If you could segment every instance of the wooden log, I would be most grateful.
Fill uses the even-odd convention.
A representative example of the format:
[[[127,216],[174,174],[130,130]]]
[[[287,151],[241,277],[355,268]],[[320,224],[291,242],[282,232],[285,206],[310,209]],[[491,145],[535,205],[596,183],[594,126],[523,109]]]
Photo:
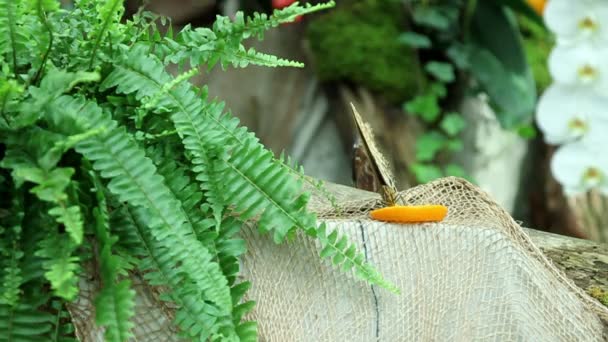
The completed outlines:
[[[535,243],[553,262],[562,271],[577,285],[588,292],[595,287],[608,292],[608,245],[571,237],[549,233],[533,229],[525,228],[525,230]]]
[[[587,292],[594,288],[598,288],[603,291],[608,291],[608,245],[596,243],[591,241],[550,233],[530,228],[524,228],[536,246],[540,248],[546,256],[578,286]],[[378,195],[367,191],[331,183],[325,183],[326,188],[335,196],[338,203],[360,198],[372,198]]]

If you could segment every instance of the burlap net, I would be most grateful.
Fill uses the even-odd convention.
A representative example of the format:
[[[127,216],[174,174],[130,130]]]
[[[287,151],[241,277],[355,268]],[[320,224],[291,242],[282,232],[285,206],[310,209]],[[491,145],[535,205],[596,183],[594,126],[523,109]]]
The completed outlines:
[[[338,194],[339,211],[327,201],[317,197],[311,204],[312,209],[333,228],[346,233],[380,272],[402,290],[400,296],[356,280],[351,276],[338,272],[327,264],[319,262],[317,242],[302,235],[289,245],[274,245],[269,237],[259,236],[252,227],[244,232],[249,251],[243,262],[243,276],[254,283],[247,295],[258,302],[250,318],[258,321],[261,341],[608,341],[601,319],[608,320],[608,310],[587,295],[562,274],[531,241],[524,231],[502,208],[476,187],[464,180],[450,177],[410,189],[401,193],[404,204],[443,204],[449,208],[447,219],[438,224],[400,225],[373,221],[368,218],[369,211],[383,204],[374,193],[367,198],[352,200]]]
[[[318,259],[319,245],[315,240],[300,235],[290,244],[275,245],[268,235],[259,235],[252,224],[244,228],[243,235],[248,245],[248,252],[243,259],[241,277],[254,283],[247,296],[258,303],[248,318],[258,321],[260,341],[603,341],[608,339],[602,320],[608,321],[608,311],[567,279],[534,245],[518,224],[484,193],[466,181],[455,178],[445,178],[401,193],[403,202],[409,204],[443,204],[450,208],[446,220],[439,224],[405,225],[388,224],[369,220],[368,211],[383,205],[376,193],[356,200],[348,198],[353,192],[337,193],[339,211],[322,197],[313,198],[310,208],[332,227],[346,233],[379,271],[402,290],[398,295],[354,279],[352,275],[338,271]],[[131,274],[137,294],[134,334],[137,341],[177,341],[175,330],[171,325],[174,310],[158,300],[159,290],[145,284],[139,275]],[[69,306],[80,339],[86,341],[103,341],[103,333],[95,324],[91,302],[98,285],[96,279],[82,278],[79,301]]]

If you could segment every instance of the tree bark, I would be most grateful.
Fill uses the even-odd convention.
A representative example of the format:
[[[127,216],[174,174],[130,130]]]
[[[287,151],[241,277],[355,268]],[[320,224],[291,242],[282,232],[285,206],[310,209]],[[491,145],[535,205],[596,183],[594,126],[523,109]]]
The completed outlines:
[[[608,291],[608,245],[598,243],[587,240],[579,239],[527,228],[525,230],[530,236],[535,244],[553,261],[555,265],[567,275],[578,286],[587,291],[591,288],[597,287],[605,291]]]

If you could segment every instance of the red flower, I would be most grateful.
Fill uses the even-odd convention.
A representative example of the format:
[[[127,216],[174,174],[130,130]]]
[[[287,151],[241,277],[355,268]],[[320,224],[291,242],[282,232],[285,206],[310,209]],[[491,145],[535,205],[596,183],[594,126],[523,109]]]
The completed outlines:
[[[281,9],[290,5],[296,1],[294,0],[272,0],[272,7],[275,9]]]
[[[277,9],[281,9],[286,7],[290,5],[296,1],[297,0],[272,0],[272,8]],[[302,20],[302,18],[301,16],[297,16],[294,20],[294,22],[298,22]]]

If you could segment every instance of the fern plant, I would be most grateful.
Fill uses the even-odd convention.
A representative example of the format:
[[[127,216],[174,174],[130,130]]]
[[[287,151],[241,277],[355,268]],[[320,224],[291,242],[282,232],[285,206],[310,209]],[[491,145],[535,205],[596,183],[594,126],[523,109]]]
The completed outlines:
[[[300,231],[319,240],[323,248],[321,254],[338,267],[376,285],[397,290],[373,268],[347,239],[328,229],[306,208],[309,194],[303,191],[304,174],[289,167],[291,160],[274,156],[218,102],[207,97],[206,87],[196,87],[187,81],[202,67],[244,67],[250,65],[301,67],[300,63],[244,48],[243,41],[254,36],[261,40],[265,31],[295,17],[334,6],[333,2],[302,6],[295,4],[270,15],[255,14],[247,19],[241,12],[233,20],[219,16],[212,28],[185,28],[178,33],[159,33],[156,17],[144,11],[125,21],[121,0],[77,0],[70,10],[62,9],[57,0],[0,0],[0,340],[70,340],[74,332],[64,307],[78,296],[78,277],[84,273],[83,262],[95,264],[102,286],[95,299],[96,324],[104,328],[107,341],[127,341],[132,335],[135,295],[128,274],[139,271],[151,285],[161,285],[170,290],[161,298],[177,306],[175,323],[184,338],[200,340],[256,340],[256,323],[242,320],[254,303],[243,301],[249,282],[238,283],[239,259],[246,250],[239,232],[244,221],[256,218],[258,226],[279,244]],[[165,71],[169,63],[179,65],[177,76]]]

